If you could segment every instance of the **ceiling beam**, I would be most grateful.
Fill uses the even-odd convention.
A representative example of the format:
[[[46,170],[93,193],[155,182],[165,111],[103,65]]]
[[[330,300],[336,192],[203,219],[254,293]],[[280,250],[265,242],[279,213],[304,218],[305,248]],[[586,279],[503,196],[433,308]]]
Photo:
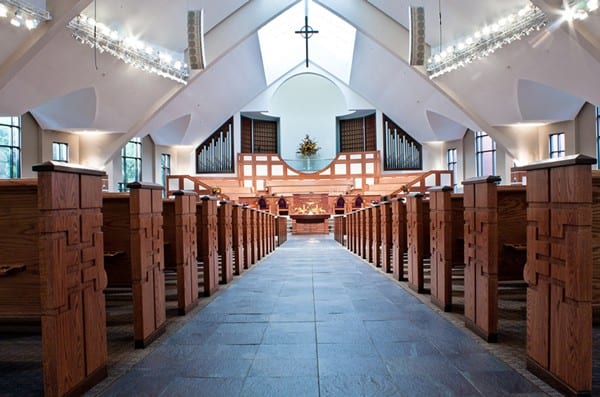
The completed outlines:
[[[409,31],[386,14],[366,0],[313,0],[315,1],[352,25],[360,32],[380,45],[403,62],[408,65]],[[494,140],[505,148],[510,156],[515,157],[509,148],[512,146],[509,138],[493,127],[482,117],[471,109],[467,105],[453,90],[438,79],[432,80],[426,73],[424,67],[413,67],[415,73],[432,85],[439,93],[443,95],[462,111],[477,126],[482,130],[487,132]]]
[[[36,29],[33,30],[27,40],[16,49],[5,61],[0,67],[0,89],[1,91],[17,74],[21,70],[60,32],[62,31],[73,18],[81,13],[93,0],[47,0],[47,9],[52,17],[50,21],[41,22]]]
[[[173,100],[191,87],[195,79],[209,69],[220,59],[267,23],[301,0],[253,0],[247,2],[233,13],[216,25],[205,34],[205,46],[207,66],[205,70],[191,74],[187,85],[178,87],[159,99],[140,120],[133,125],[126,134],[116,140],[105,150],[104,162],[108,163],[114,154],[118,152],[128,141],[146,128],[158,114],[162,110]]]

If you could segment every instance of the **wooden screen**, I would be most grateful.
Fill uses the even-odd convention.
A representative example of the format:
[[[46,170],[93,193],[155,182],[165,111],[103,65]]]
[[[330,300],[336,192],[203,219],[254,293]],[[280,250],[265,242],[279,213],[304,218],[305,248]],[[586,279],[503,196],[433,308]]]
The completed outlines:
[[[376,151],[376,136],[375,113],[369,116],[352,119],[339,120],[339,152]]]
[[[422,170],[422,145],[413,138],[384,114],[383,118],[384,126],[384,170]]]
[[[241,135],[241,153],[278,153],[278,125],[277,121],[273,121],[253,119],[242,116],[241,121],[242,128]]]
[[[200,174],[205,173],[230,173],[234,172],[233,167],[234,158],[233,133],[233,118],[230,118],[196,149],[196,173]]]

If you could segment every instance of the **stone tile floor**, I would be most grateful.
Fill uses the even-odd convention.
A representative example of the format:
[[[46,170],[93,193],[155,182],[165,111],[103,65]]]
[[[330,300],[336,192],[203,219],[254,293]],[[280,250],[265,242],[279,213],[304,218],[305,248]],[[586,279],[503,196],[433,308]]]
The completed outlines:
[[[132,350],[131,331],[126,316],[109,326],[109,377],[87,393],[88,396],[268,396],[490,396],[503,395],[526,396],[560,395],[524,369],[523,341],[513,342],[512,333],[522,334],[523,322],[515,321],[501,324],[509,337],[497,344],[487,344],[464,328],[461,314],[440,312],[429,303],[429,295],[417,295],[338,245],[331,237],[294,237],[213,298],[202,300],[202,307],[183,317],[170,317],[167,332],[147,349]],[[41,396],[41,358],[39,336],[14,338],[0,333],[0,396]],[[594,332],[595,349],[599,348],[598,332]]]

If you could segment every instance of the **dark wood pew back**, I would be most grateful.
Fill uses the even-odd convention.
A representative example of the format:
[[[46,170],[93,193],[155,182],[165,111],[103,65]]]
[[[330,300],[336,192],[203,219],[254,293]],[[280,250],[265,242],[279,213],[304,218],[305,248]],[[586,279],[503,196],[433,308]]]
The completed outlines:
[[[132,287],[134,330],[134,342],[136,347],[145,347],[164,332],[166,321],[163,225],[162,206],[162,185],[148,183],[137,182],[128,184],[131,193],[103,193],[103,221],[105,264],[109,287]]]
[[[163,199],[163,217],[165,248],[165,268],[170,268],[176,270],[177,278],[178,313],[183,315],[196,306],[198,302],[197,243],[196,220],[196,200],[197,196],[195,192],[181,191],[173,192],[174,199]]]
[[[452,302],[452,278],[453,268],[459,266],[464,268],[464,207],[462,194],[454,194],[451,186],[430,188],[430,239],[431,261],[431,300],[437,306],[446,311],[451,310]]]
[[[488,341],[497,341],[498,309],[498,284],[500,280],[521,280],[525,260],[523,247],[526,243],[526,205],[525,186],[497,186],[500,177],[488,177],[474,178],[464,181],[464,207],[465,227],[464,231],[465,247],[465,320],[466,326]]]
[[[227,201],[221,201],[219,204],[217,213],[218,221],[218,250],[220,258],[220,282],[224,284],[231,282],[233,279],[233,246],[232,223],[232,203]]]
[[[0,278],[1,317],[41,318],[44,388],[46,396],[80,395],[107,375],[107,353],[106,316],[103,292],[106,286],[106,276],[103,264],[102,203],[101,198],[102,178],[106,176],[105,172],[51,162],[32,167],[38,174],[37,181],[0,181],[0,211],[2,256],[3,265],[25,265],[25,269],[3,269],[7,274]],[[12,231],[12,236],[4,233],[8,230]]]
[[[40,235],[39,230],[38,187],[37,179],[10,179],[0,181],[0,251],[2,255],[0,260],[3,271],[0,281],[0,317],[5,318],[10,317],[39,319],[41,314],[40,289],[39,251],[38,247]]]
[[[527,264],[524,272],[527,285],[527,368],[566,395],[592,395],[592,279],[593,275],[592,254],[592,230],[597,227],[598,210],[592,202],[594,194],[598,198],[597,179],[592,183],[591,165],[596,163],[595,159],[587,156],[575,155],[566,158],[533,163],[518,170],[527,171],[527,198],[528,202],[527,227]]]
[[[395,280],[403,281],[407,279],[404,273],[404,255],[407,251],[407,226],[406,203],[400,198],[391,200],[392,212],[392,269]]]
[[[419,193],[411,193],[407,198],[406,206],[407,222],[407,238],[408,260],[408,286],[412,289],[420,293],[425,292],[424,283],[424,260],[430,257],[430,240],[429,233],[430,229],[429,210],[429,200]]]
[[[209,296],[213,294],[218,290],[219,284],[218,249],[218,215],[217,200],[212,197],[204,196],[195,204],[197,212],[196,224],[197,238],[197,247],[198,257],[202,267],[203,277],[203,292],[205,296]]]

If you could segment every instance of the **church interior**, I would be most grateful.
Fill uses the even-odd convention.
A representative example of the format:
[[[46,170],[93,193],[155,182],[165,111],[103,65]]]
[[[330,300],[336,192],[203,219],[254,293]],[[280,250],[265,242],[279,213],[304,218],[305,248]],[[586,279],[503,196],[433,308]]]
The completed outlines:
[[[425,395],[600,396],[600,51],[600,14],[598,0],[171,0],[0,0],[0,396],[143,395],[384,396]]]

